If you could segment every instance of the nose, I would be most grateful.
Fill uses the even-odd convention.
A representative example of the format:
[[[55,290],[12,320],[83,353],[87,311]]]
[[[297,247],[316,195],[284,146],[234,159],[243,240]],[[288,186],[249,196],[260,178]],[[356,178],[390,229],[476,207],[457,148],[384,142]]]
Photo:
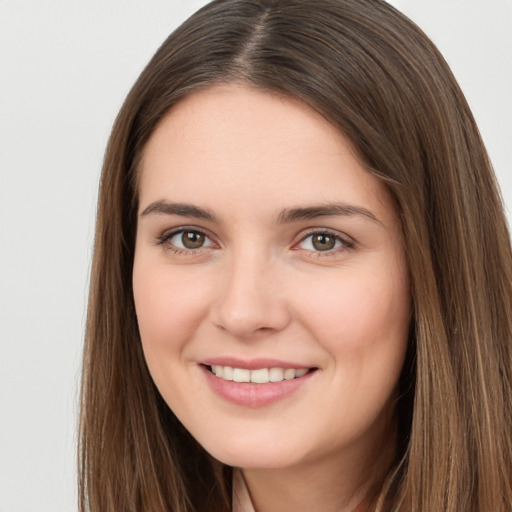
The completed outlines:
[[[283,282],[279,277],[279,270],[269,262],[258,262],[256,258],[244,258],[234,262],[223,272],[219,276],[219,286],[216,292],[216,299],[211,309],[213,323],[220,329],[225,331],[238,338],[248,339],[263,333],[271,333],[283,330],[290,323],[290,313],[286,298],[286,290]]]

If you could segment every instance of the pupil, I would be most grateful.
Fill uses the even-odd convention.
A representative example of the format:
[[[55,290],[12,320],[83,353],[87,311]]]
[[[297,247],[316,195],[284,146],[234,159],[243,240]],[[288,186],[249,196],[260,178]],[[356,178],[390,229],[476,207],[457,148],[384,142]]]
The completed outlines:
[[[204,243],[204,238],[205,238],[204,234],[197,232],[184,232],[182,236],[182,241],[184,246],[188,249],[193,249],[200,248]]]
[[[320,234],[313,237],[313,245],[316,249],[320,251],[324,251],[329,250],[333,248],[335,244],[335,240],[332,236],[324,234]]]

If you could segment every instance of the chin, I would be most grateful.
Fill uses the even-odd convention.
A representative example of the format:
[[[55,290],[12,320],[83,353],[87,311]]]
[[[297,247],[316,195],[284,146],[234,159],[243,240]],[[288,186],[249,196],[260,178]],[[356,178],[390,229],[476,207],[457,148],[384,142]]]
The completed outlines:
[[[292,466],[300,462],[300,457],[296,450],[275,441],[263,443],[254,439],[254,437],[246,439],[238,439],[226,436],[226,442],[219,444],[218,440],[211,443],[201,443],[205,450],[216,459],[225,464],[230,466],[251,469],[277,469]]]

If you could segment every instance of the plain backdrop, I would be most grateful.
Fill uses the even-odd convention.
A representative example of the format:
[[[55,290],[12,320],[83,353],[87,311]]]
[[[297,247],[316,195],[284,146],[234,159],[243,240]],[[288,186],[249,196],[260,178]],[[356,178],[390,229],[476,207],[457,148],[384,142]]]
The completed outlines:
[[[111,125],[126,93],[152,54],[172,29],[206,1],[164,0],[0,0],[0,512],[70,512],[76,510],[75,459],[77,393],[98,180],[103,153]],[[512,0],[396,0],[392,2],[425,30],[447,58],[471,105],[494,164],[510,214],[512,207]]]

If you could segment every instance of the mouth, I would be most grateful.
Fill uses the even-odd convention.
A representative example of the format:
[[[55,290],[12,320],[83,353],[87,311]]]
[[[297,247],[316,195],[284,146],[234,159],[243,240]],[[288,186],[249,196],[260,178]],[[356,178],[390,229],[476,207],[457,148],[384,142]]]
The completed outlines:
[[[288,368],[276,367],[249,369],[218,365],[205,365],[206,369],[216,377],[225,381],[230,381],[238,383],[252,383],[257,384],[276,383],[284,381],[288,381],[300,378],[316,370],[316,368]]]
[[[311,389],[311,382],[316,381],[315,377],[318,372],[319,367],[308,367],[297,362],[292,362],[269,358],[263,358],[247,360],[224,356],[201,361],[199,365],[211,390],[223,399],[240,406],[255,408],[267,406],[275,402],[294,396],[302,389]]]

